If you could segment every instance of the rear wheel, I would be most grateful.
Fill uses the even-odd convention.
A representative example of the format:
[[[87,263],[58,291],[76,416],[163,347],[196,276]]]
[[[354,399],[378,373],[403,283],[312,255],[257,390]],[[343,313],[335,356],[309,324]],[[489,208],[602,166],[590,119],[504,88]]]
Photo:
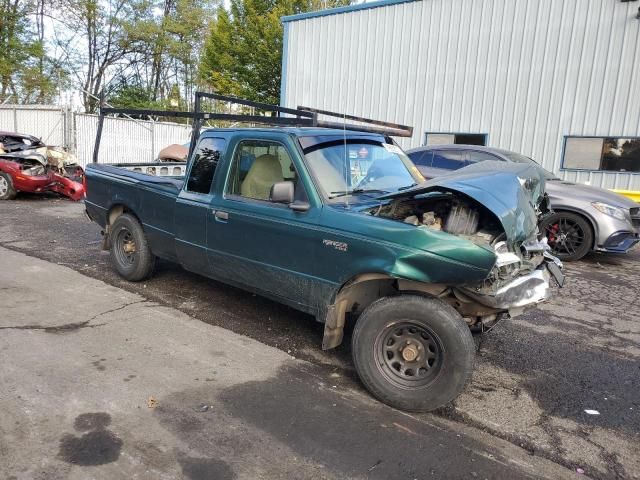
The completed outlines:
[[[0,200],[10,200],[15,198],[17,193],[13,185],[13,182],[10,176],[6,173],[0,172]]]
[[[544,219],[540,226],[546,237],[553,254],[563,261],[575,261],[584,257],[591,249],[594,235],[591,227],[587,221],[579,215],[567,212],[557,212]]]
[[[111,260],[115,268],[122,277],[130,281],[141,281],[151,276],[155,263],[155,257],[148,246],[148,242],[141,225],[135,217],[129,214],[123,214],[116,219],[110,229],[110,241],[111,247],[110,254]]]
[[[461,391],[472,373],[475,356],[475,345],[467,324],[451,306],[437,299],[413,295],[382,298],[369,306],[358,319],[353,333],[352,350],[354,364],[362,382],[373,395],[388,405],[407,411],[429,411],[444,405],[454,399]]]

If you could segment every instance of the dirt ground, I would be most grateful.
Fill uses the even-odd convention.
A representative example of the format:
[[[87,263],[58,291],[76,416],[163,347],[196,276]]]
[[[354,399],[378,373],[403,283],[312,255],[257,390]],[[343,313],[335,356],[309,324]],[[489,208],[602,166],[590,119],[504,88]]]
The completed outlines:
[[[591,255],[582,261],[566,265],[567,283],[551,301],[519,318],[501,323],[477,338],[478,356],[473,380],[457,400],[434,414],[481,429],[527,450],[532,455],[541,456],[574,470],[581,469],[592,478],[640,478],[640,315],[640,248],[625,256]],[[84,274],[141,295],[149,300],[173,307],[208,324],[220,326],[282,350],[290,355],[307,360],[341,378],[342,385],[361,391],[350,360],[349,339],[336,351],[323,352],[320,348],[322,329],[311,317],[267,300],[189,273],[170,263],[160,262],[155,276],[146,283],[132,284],[120,279],[109,266],[108,255],[100,250],[100,230],[83,216],[83,205],[51,197],[20,196],[16,201],[0,202],[0,246],[67,266]]]

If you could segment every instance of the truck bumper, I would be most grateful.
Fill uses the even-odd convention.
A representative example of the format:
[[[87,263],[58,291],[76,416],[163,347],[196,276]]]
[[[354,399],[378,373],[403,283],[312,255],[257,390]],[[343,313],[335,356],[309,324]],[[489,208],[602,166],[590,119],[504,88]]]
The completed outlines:
[[[466,289],[464,293],[483,305],[497,310],[501,310],[516,314],[547,300],[551,295],[551,287],[550,283],[552,278],[561,288],[564,283],[564,276],[561,271],[562,263],[556,258],[546,253],[544,262],[534,271],[526,275],[517,278],[501,287],[491,294],[480,294]]]

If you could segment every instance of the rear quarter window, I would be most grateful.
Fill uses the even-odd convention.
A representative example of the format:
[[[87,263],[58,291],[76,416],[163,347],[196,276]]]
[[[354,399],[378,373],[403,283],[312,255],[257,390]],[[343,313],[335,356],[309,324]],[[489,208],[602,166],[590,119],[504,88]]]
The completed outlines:
[[[196,148],[193,157],[191,168],[187,182],[186,190],[190,192],[208,194],[210,191],[217,164],[224,154],[226,147],[226,142],[223,138],[206,137],[201,139]]]

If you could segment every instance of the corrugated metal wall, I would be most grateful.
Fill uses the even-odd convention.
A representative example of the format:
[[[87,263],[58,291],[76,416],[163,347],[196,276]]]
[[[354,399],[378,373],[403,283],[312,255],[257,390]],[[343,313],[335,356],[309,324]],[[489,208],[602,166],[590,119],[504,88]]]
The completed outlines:
[[[406,148],[423,144],[425,131],[488,133],[488,144],[521,152],[534,158],[567,179],[605,187],[640,190],[640,174],[569,171],[560,171],[564,135],[640,136],[640,20],[635,19],[639,3],[614,0],[423,0],[288,22],[283,102],[285,106],[305,105],[413,125],[415,129],[414,138],[400,142]]]

